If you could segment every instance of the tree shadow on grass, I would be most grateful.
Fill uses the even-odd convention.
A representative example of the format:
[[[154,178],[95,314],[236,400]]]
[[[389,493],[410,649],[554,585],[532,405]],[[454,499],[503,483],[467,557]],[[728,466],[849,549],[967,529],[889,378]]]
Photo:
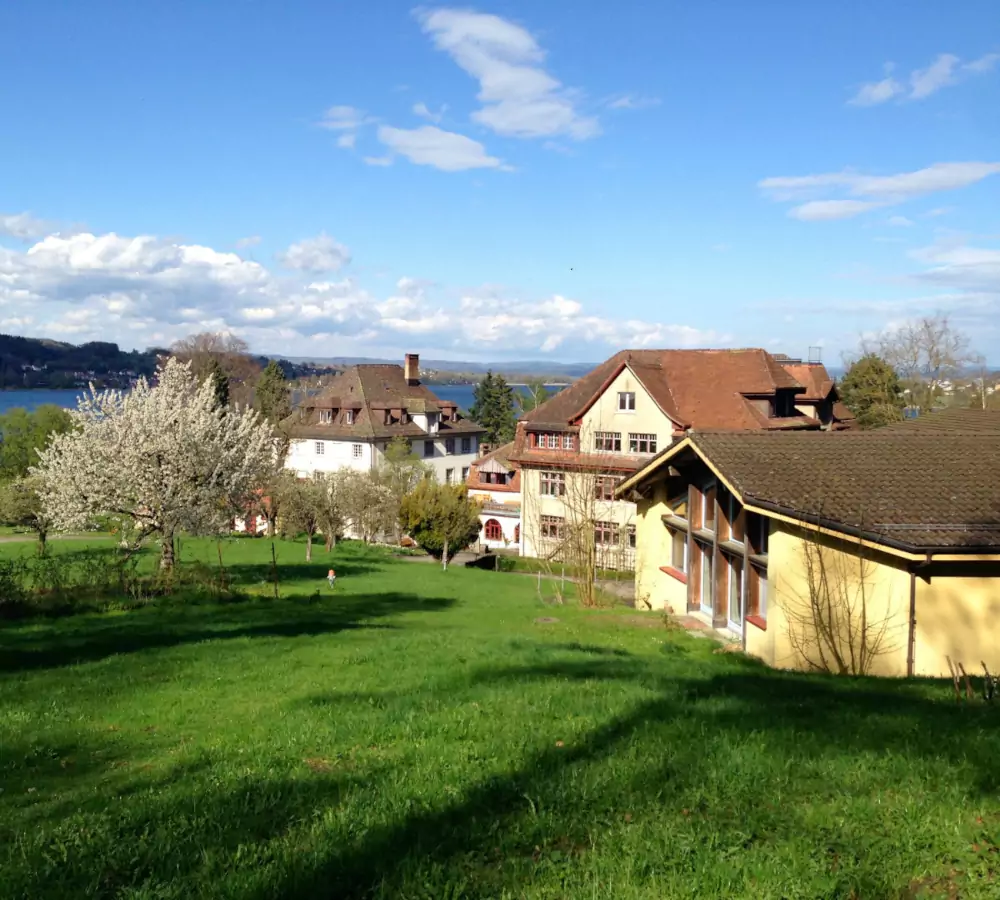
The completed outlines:
[[[37,621],[0,628],[0,672],[59,667],[103,659],[110,656],[208,641],[247,638],[292,637],[331,634],[346,630],[396,627],[381,620],[412,612],[434,612],[449,609],[456,601],[443,597],[422,597],[415,594],[395,593],[343,594],[313,602],[256,600],[251,602],[202,606],[154,606],[121,615],[96,615],[78,616],[41,624]]]
[[[888,801],[911,789],[923,795],[922,776],[906,768],[910,761],[921,773],[931,766],[937,789],[950,788],[960,795],[996,796],[998,784],[993,773],[1000,749],[996,709],[982,707],[956,708],[941,683],[838,679],[772,672],[740,661],[707,678],[660,676],[638,661],[593,658],[545,665],[481,670],[473,680],[495,685],[505,679],[528,686],[551,679],[641,681],[659,694],[575,740],[532,753],[517,772],[484,780],[457,800],[369,831],[357,845],[339,850],[283,896],[355,898],[409,896],[485,897],[522,894],[533,878],[573,866],[598,843],[623,827],[624,816],[649,817],[654,830],[686,835],[676,858],[643,862],[652,888],[660,865],[665,877],[694,864],[682,846],[712,846],[702,859],[706,870],[690,874],[690,896],[757,896],[748,883],[745,894],[727,893],[735,869],[714,885],[712,865],[732,853],[757,865],[777,846],[798,843],[803,876],[823,896],[895,896],[916,872],[891,871],[870,846],[878,840],[891,859],[892,840],[923,825],[906,819],[907,802],[899,799],[899,834],[882,834],[877,812],[831,829],[818,828],[810,807],[835,802],[845,788],[828,780],[831,772],[864,779],[865,760],[890,755],[901,768],[900,783],[880,785]],[[728,782],[724,773],[744,762],[727,755],[747,746],[763,776]],[[939,846],[912,867],[935,861],[949,850]],[[794,896],[810,896],[805,880]]]
[[[6,854],[0,851],[4,874],[3,889],[6,896],[88,897],[109,898],[137,895],[153,897],[282,896],[269,890],[267,867],[281,867],[294,882],[294,865],[287,865],[308,838],[307,824],[321,809],[336,808],[344,792],[351,790],[358,780],[349,773],[318,770],[304,761],[301,774],[258,778],[244,776],[222,782],[196,776],[166,782],[161,779],[139,782],[126,803],[74,814],[63,823],[53,819],[46,830],[22,836],[15,854],[12,841]],[[289,834],[298,833],[299,846],[289,846]],[[86,838],[80,839],[79,829],[86,828]],[[51,865],[54,856],[60,856],[59,865]]]

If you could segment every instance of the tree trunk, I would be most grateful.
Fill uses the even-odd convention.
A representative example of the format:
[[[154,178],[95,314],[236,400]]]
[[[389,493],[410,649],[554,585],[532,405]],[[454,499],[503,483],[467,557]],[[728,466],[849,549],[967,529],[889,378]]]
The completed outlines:
[[[448,556],[449,542],[447,538],[445,538],[444,543],[442,559],[443,570],[447,571],[448,565]]]
[[[266,515],[267,531],[267,537],[273,540],[276,530],[276,516],[272,514]]]
[[[43,557],[46,555],[47,543],[47,529],[39,529],[37,533],[38,543],[37,551],[39,557]]]
[[[312,549],[313,535],[307,532],[306,537],[306,561],[311,563],[312,557]]]
[[[174,536],[172,531],[164,533],[161,542],[161,552],[160,567],[161,571],[172,572],[174,567],[175,555]]]

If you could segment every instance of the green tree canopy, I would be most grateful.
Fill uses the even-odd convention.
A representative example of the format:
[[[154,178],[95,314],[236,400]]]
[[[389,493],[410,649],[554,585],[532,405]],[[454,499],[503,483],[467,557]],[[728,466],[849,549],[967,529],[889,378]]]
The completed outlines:
[[[38,540],[38,555],[45,555],[47,535],[51,524],[43,511],[38,491],[40,480],[35,477],[21,477],[0,484],[0,522],[9,525],[29,528],[36,532]]]
[[[10,479],[25,476],[30,466],[37,464],[39,450],[44,449],[53,435],[70,431],[73,426],[73,418],[67,410],[51,404],[43,404],[31,412],[21,408],[12,409],[0,417],[0,478]]]
[[[401,536],[399,532],[399,511],[404,497],[416,487],[431,471],[413,451],[410,442],[401,436],[397,436],[388,444],[377,474],[379,482],[387,489],[392,507],[388,518],[394,521],[397,544]]]
[[[474,395],[474,402],[469,412],[471,418],[486,429],[486,441],[495,446],[511,441],[514,436],[516,421],[514,391],[502,376],[488,372],[475,388]]]
[[[271,360],[258,378],[255,393],[255,407],[267,421],[275,425],[291,413],[290,390],[282,370],[276,361]]]
[[[218,359],[214,357],[210,361],[207,377],[212,383],[215,396],[216,404],[219,409],[224,409],[229,406],[230,398],[230,393],[229,378]]]
[[[418,545],[436,559],[440,559],[444,569],[452,558],[476,539],[480,531],[479,507],[468,498],[467,490],[464,485],[440,484],[430,479],[423,479],[402,501],[400,512],[400,522],[402,529],[414,539]]]
[[[894,367],[877,354],[869,353],[854,362],[837,387],[843,401],[854,414],[861,428],[879,427],[902,419],[904,403],[902,389],[898,375]]]
[[[305,479],[299,479],[289,472],[283,475],[271,489],[280,496],[280,513],[278,521],[281,534],[286,537],[295,537],[303,532],[306,536],[306,561],[311,561],[313,539],[320,529],[324,511],[326,483],[321,477]]]

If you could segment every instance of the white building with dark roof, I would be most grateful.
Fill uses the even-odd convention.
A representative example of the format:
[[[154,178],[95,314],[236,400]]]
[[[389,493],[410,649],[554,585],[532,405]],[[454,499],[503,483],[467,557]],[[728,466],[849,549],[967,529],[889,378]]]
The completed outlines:
[[[414,451],[432,470],[441,483],[460,483],[467,479],[473,462],[478,458],[478,447],[485,429],[459,416],[457,404],[440,399],[419,380],[419,355],[406,354],[404,366],[355,364],[336,376],[322,393],[304,400],[284,423],[291,440],[286,466],[302,476],[348,468],[369,471],[378,467],[390,442],[397,437],[408,439]]]

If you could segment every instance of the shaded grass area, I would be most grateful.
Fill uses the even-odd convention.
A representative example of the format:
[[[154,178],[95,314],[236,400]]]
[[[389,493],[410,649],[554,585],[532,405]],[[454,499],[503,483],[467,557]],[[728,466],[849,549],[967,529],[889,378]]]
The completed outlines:
[[[302,564],[302,545],[278,544],[283,597],[227,604],[159,605],[132,612],[0,625],[0,897],[312,898],[996,897],[1000,819],[997,777],[1000,723],[991,707],[956,707],[949,683],[830,679],[771,671],[674,630],[630,627],[625,611],[542,607],[530,579],[402,562],[357,544],[338,547],[332,558],[340,579],[332,595],[323,579],[331,559]],[[224,565],[249,588],[268,578],[270,543],[250,540],[224,545]],[[210,563],[216,544],[190,541],[181,556]]]

